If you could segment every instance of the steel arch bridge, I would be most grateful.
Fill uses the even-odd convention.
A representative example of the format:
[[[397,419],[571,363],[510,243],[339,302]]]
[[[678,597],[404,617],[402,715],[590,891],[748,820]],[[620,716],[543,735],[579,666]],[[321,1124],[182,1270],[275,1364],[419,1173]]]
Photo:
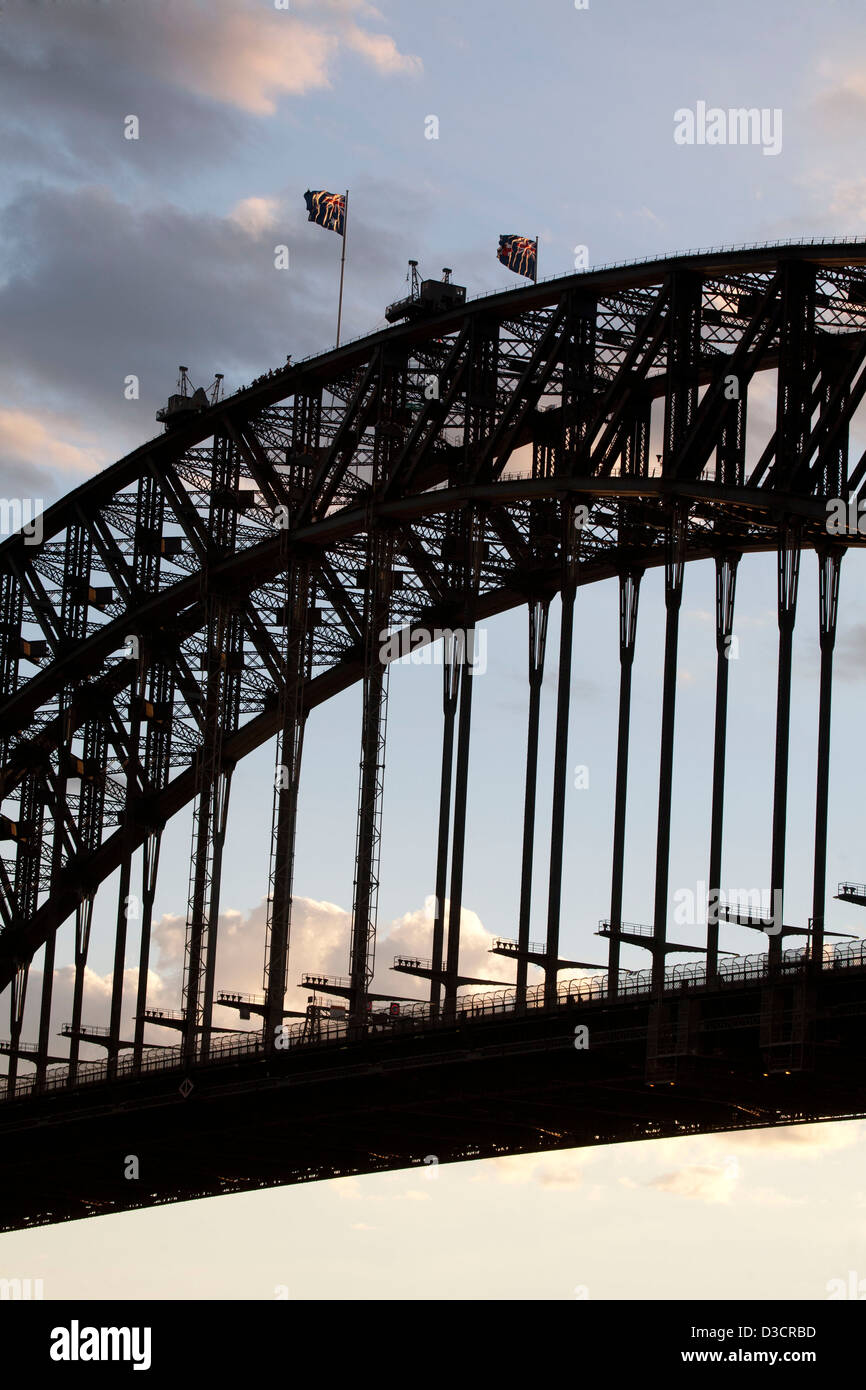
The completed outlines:
[[[0,837],[0,986],[9,996],[1,1224],[4,1228],[302,1179],[475,1156],[865,1113],[858,1018],[866,1009],[866,966],[859,946],[824,945],[832,674],[842,553],[864,543],[855,521],[866,490],[866,454],[853,457],[848,440],[866,389],[866,242],[825,242],[695,254],[593,271],[494,295],[388,329],[279,370],[196,412],[85,483],[0,546]],[[678,622],[687,561],[715,560],[717,675],[708,885],[719,889],[723,840],[728,671],[739,560],[762,550],[778,555],[779,662],[772,827],[767,827],[773,914],[726,913],[767,936],[767,954],[731,963],[719,946],[719,913],[710,914],[703,948],[668,936]],[[516,938],[494,946],[518,970],[514,987],[470,996],[459,956],[473,684],[469,676],[476,624],[523,605],[529,617],[528,714],[522,867]],[[428,959],[398,959],[394,968],[429,983],[429,1002],[387,1015],[373,988],[389,658],[444,633],[443,731],[435,912]],[[578,588],[612,578],[620,588],[620,693],[607,968],[601,975],[565,982],[560,932],[573,622]],[[363,687],[354,897],[345,977],[304,977],[317,1002],[299,1014],[287,1006],[295,833],[305,723],[310,711],[357,682]],[[263,994],[214,996],[221,870],[233,769],[269,739],[277,748]],[[655,888],[648,924],[622,922],[632,672],[641,577],[649,567],[664,569],[666,611]],[[803,550],[818,555],[821,666],[812,918],[794,926],[784,916],[792,646]],[[148,1009],[147,981],[161,836],[174,815],[193,806],[182,1006],[171,1017]],[[528,940],[535,848],[540,704],[549,604],[559,594],[561,618],[545,942]],[[119,875],[109,1026],[87,1026],[85,984],[95,894]],[[74,918],[74,1001],[60,1048],[52,1008],[56,933]],[[776,374],[776,428],[754,446],[749,387],[762,372]],[[22,1040],[28,971],[41,952],[38,1041]],[[124,970],[130,948],[139,953],[133,1036],[123,1036]],[[261,1019],[261,1032],[239,1034],[214,1026],[217,1005]],[[123,1153],[154,1157],[141,1182],[123,1181]],[[622,970],[622,943],[647,950],[647,972]],[[595,1041],[575,1073],[575,1030],[584,1023]],[[667,955],[686,949],[700,964],[668,969]],[[828,502],[844,503],[848,524],[828,526]],[[57,1175],[54,1128],[73,1157]],[[866,906],[866,887],[842,884],[841,897]],[[104,1063],[80,1059],[82,1041],[104,1048]],[[174,1029],[175,1047],[155,1047],[153,1028]],[[529,965],[543,967],[543,985],[528,986]]]

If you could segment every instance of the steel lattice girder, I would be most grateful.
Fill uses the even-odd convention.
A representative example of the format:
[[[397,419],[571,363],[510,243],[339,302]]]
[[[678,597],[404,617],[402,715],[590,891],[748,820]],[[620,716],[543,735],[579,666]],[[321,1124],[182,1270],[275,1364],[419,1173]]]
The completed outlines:
[[[629,563],[640,568],[663,564],[672,503],[684,513],[686,558],[776,548],[781,528],[795,526],[800,545],[824,545],[827,498],[856,496],[866,477],[866,460],[847,461],[847,428],[866,391],[866,306],[856,301],[866,246],[828,244],[688,257],[573,276],[481,299],[431,320],[398,326],[279,371],[133,452],[46,511],[40,544],[15,535],[0,546],[0,779],[4,800],[20,803],[15,861],[0,861],[0,988],[133,850],[196,795],[198,755],[205,729],[213,604],[228,604],[234,616],[232,713],[219,754],[230,766],[278,731],[282,681],[280,608],[287,560],[303,555],[317,618],[304,706],[308,710],[364,676],[366,635],[363,581],[371,533],[385,531],[401,582],[390,597],[392,626],[446,627],[461,605],[444,557],[448,517],[472,505],[482,517],[486,542],[477,598],[478,620],[558,590],[561,579],[556,528],[539,544],[538,518],[570,499],[591,509],[581,554],[580,584],[620,573],[627,530]],[[750,476],[746,476],[746,390],[755,373],[779,370],[777,428]],[[67,810],[64,790],[71,759],[82,760],[85,736],[107,750],[100,776],[86,772],[77,816]],[[665,415],[661,468],[648,466],[649,423],[654,401]],[[532,472],[505,473],[515,450],[532,444]]]

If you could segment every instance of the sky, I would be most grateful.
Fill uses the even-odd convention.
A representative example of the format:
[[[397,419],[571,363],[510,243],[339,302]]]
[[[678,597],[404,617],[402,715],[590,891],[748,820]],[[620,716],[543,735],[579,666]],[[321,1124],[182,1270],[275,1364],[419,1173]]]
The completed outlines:
[[[402,294],[409,256],[433,277],[447,264],[470,297],[520,284],[494,257],[501,233],[539,236],[539,276],[571,273],[581,247],[593,266],[697,247],[864,234],[866,177],[860,158],[866,109],[866,23],[859,0],[814,4],[735,0],[714,8],[678,0],[555,0],[417,4],[404,0],[293,0],[286,9],[266,0],[37,0],[0,5],[0,490],[47,504],[158,432],[154,419],[184,362],[197,386],[223,371],[228,392],[273,366],[331,347],[335,337],[340,240],[305,221],[304,189],[350,190],[343,340],[383,326],[385,305]],[[0,1277],[43,1277],[46,1297],[288,1297],[825,1298],[827,1282],[866,1268],[862,1124],[852,1122],[756,1135],[695,1138],[461,1165],[434,1174],[381,1175],[188,1204],[0,1238]],[[491,936],[516,936],[526,703],[526,616],[515,611],[487,625],[485,673],[476,680],[461,966],[487,977]],[[567,806],[563,947],[603,961],[595,926],[608,913],[617,679],[617,589],[601,584],[578,595],[569,755],[576,771]],[[429,955],[438,791],[441,669],[431,660],[392,670],[376,982],[394,989],[387,968],[395,951]],[[347,970],[361,696],[353,689],[311,714],[304,757],[291,969]],[[741,565],[732,674],[724,886],[758,886],[768,882],[776,647],[774,560],[760,556]],[[706,881],[715,653],[712,566],[697,564],[687,573],[679,669],[671,894]],[[274,749],[264,748],[236,771],[223,890],[217,987],[259,991]],[[828,883],[864,877],[859,734],[866,641],[866,561],[852,554],[844,560],[835,698]],[[624,917],[647,922],[652,900],[663,620],[661,575],[644,580],[636,661]],[[817,565],[804,556],[795,657],[787,904],[804,921],[810,911],[817,703]],[[176,1008],[183,954],[190,815],[172,826],[160,875],[149,1003]],[[781,147],[676,143],[676,113],[700,104],[776,112]],[[544,689],[533,937],[542,936],[559,617],[554,603]],[[84,1019],[107,1021],[115,891],[110,881],[98,896]],[[70,1016],[71,929],[58,941],[57,1027]],[[774,414],[774,381],[754,385],[755,451]],[[832,903],[829,926],[861,934],[856,910]],[[755,934],[730,926],[723,941],[733,951],[756,951]],[[41,980],[38,957],[31,975],[26,1034],[32,1035]],[[132,1014],[133,936],[124,1020]],[[288,270],[274,269],[277,247],[289,248]],[[866,443],[858,420],[851,448]]]

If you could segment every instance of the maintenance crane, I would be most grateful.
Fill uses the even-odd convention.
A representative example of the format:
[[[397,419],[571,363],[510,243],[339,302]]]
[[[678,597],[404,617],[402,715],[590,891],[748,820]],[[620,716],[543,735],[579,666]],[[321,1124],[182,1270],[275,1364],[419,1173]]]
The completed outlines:
[[[384,313],[389,324],[405,320],[414,320],[433,316],[464,304],[466,297],[466,288],[451,282],[452,269],[448,267],[443,268],[442,280],[420,279],[417,260],[409,260],[407,279],[410,285],[410,292],[408,296],[389,305]]]
[[[193,416],[217,403],[221,399],[223,374],[217,372],[213,383],[206,390],[200,387],[193,389],[189,380],[187,367],[180,364],[176,394],[169,396],[167,405],[156,412],[156,421],[165,424],[166,430],[185,423]]]

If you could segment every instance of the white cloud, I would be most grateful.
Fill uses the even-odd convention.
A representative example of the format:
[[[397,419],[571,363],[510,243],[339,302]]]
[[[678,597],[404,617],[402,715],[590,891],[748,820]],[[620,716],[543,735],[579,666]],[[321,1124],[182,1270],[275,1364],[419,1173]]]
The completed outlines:
[[[222,4],[204,22],[187,11],[176,11],[172,23],[172,41],[164,46],[163,55],[167,70],[177,85],[217,101],[227,103],[255,115],[272,115],[282,95],[298,96],[330,86],[330,70],[340,45],[338,36],[314,28],[294,18],[236,6],[229,12]]]
[[[492,1179],[506,1185],[532,1185],[554,1190],[572,1190],[583,1185],[583,1169],[595,1161],[600,1151],[591,1147],[541,1154],[527,1154],[488,1159],[469,1180],[481,1182]]]
[[[855,133],[859,139],[866,114],[866,65],[859,62],[849,62],[845,65],[825,59],[819,66],[818,71],[822,86],[814,101],[815,109],[821,122],[836,135]]]
[[[241,230],[251,237],[256,239],[275,225],[280,214],[280,201],[274,197],[250,196],[238,202],[230,211],[229,217]]]
[[[401,53],[393,36],[366,27],[382,18],[374,8],[366,4],[293,1],[290,10],[279,10],[258,0],[189,0],[183,5],[140,6],[124,5],[98,6],[92,15],[75,6],[70,10],[52,6],[51,24],[24,11],[10,13],[8,25],[18,64],[30,74],[54,63],[69,50],[86,57],[90,70],[113,73],[133,65],[138,79],[145,73],[174,88],[256,116],[272,116],[283,97],[296,97],[331,88],[337,60],[342,53],[357,54],[383,77],[421,72],[421,58]],[[309,21],[294,13],[299,7],[310,10]]]
[[[0,454],[6,464],[24,464],[55,468],[67,473],[90,475],[106,461],[105,452],[98,447],[92,434],[82,428],[80,422],[69,416],[50,412],[37,414],[18,409],[0,409]]]
[[[819,1157],[827,1153],[846,1149],[862,1141],[866,1130],[865,1122],[845,1121],[846,1122],[779,1126],[771,1128],[730,1133],[720,1137],[718,1142],[723,1142],[728,1147],[754,1151],[758,1156],[764,1151],[784,1152],[808,1159]]]
[[[346,30],[345,39],[348,46],[363,57],[383,75],[392,75],[401,73],[418,74],[422,69],[421,59],[416,56],[400,54],[393,37],[383,34],[373,34],[352,23]]]
[[[302,1011],[308,994],[297,985],[303,972],[344,977],[348,968],[351,914],[333,902],[298,897],[293,904],[290,966],[286,1008]],[[229,907],[220,913],[215,988],[260,995],[262,988],[262,958],[267,908],[264,901],[247,913]],[[390,972],[394,954],[429,957],[433,918],[431,897],[423,907],[405,914],[379,933],[374,989],[425,1001],[430,995],[427,981]],[[174,1011],[180,1007],[186,932],[186,915],[165,912],[153,925],[147,1007]],[[484,978],[500,970],[490,966],[489,947],[493,939],[474,912],[463,909],[461,933],[461,970]],[[101,976],[88,968],[85,977],[84,1023],[103,1026],[108,1023],[112,984],[111,973]],[[74,967],[69,963],[55,971],[54,1008],[55,1031],[71,1018]],[[35,1042],[38,1029],[38,1002],[41,989],[41,972],[35,967],[31,972],[23,1039]],[[122,1029],[128,1038],[133,1034],[138,969],[130,964],[125,973]],[[254,1031],[261,1025],[257,1018],[240,1022],[235,1010],[216,1006],[213,1019],[216,1027]],[[149,1024],[146,1040],[168,1046],[177,1043],[177,1031]],[[84,1044],[81,1057],[104,1058],[104,1050]],[[62,938],[61,950],[69,947],[68,930]],[[127,956],[134,958],[136,946],[133,940]],[[515,968],[506,962],[506,975]]]
[[[737,1180],[736,1172],[728,1167],[723,1168],[707,1165],[692,1165],[661,1174],[647,1181],[644,1185],[669,1194],[712,1203],[730,1203]]]

